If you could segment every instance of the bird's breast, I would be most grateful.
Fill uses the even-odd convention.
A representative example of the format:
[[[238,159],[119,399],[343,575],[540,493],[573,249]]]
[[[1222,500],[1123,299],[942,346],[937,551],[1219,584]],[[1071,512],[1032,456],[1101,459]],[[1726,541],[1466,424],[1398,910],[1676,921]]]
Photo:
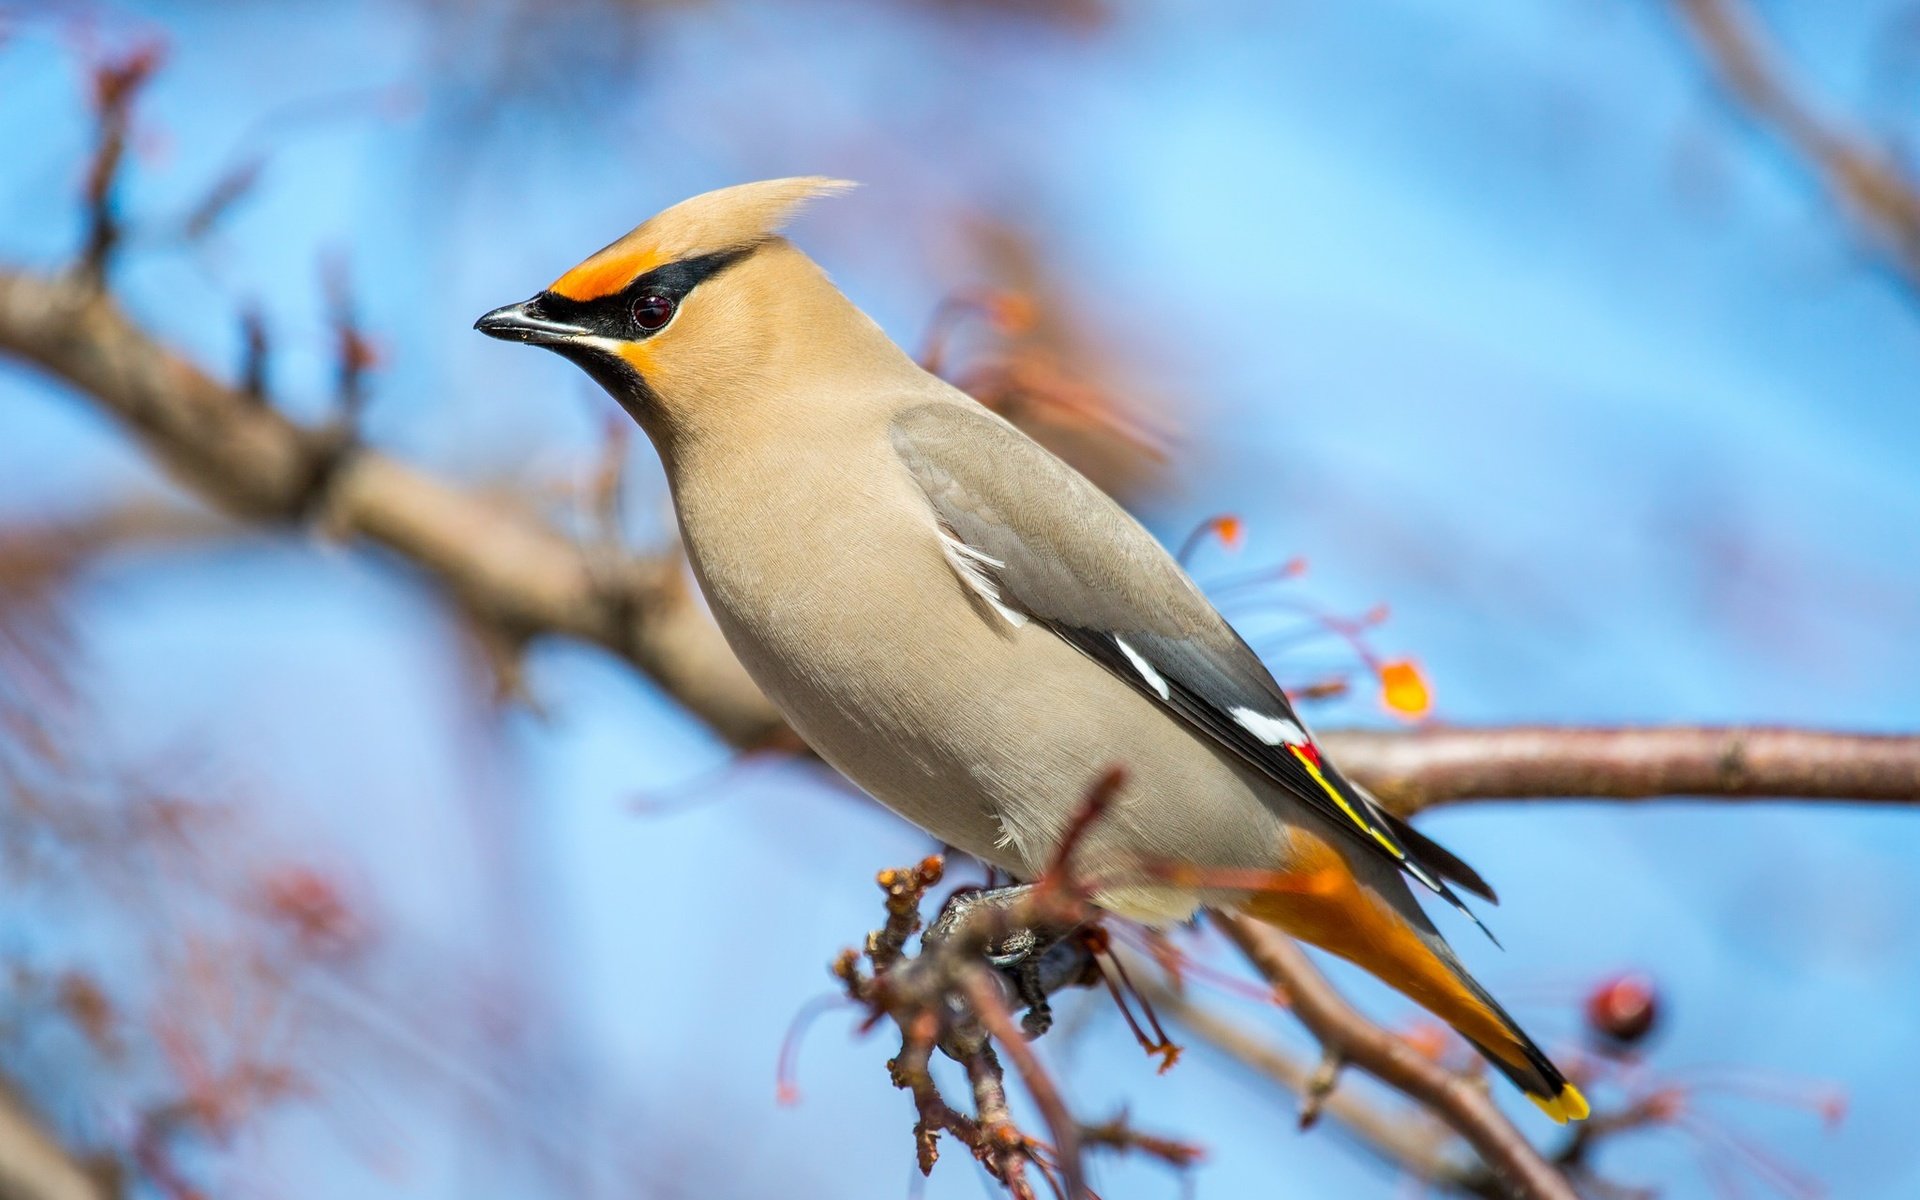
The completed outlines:
[[[676,505],[693,571],[725,636],[753,678],[815,749],[860,786],[936,836],[988,858],[1003,832],[979,774],[989,766],[967,748],[992,735],[980,727],[1004,707],[995,694],[1009,646],[975,611],[944,560],[931,512],[889,448],[850,462],[843,446],[831,460],[823,454],[783,454],[779,463],[720,473],[697,472],[676,482]]]

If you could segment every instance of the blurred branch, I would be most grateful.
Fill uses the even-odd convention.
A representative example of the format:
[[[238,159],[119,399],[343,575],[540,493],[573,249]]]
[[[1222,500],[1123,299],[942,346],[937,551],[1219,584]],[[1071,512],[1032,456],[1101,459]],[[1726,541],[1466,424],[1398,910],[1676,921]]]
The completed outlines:
[[[1920,735],[1867,735],[1781,728],[1685,727],[1595,729],[1513,727],[1400,732],[1344,731],[1328,733],[1322,742],[1343,768],[1399,814],[1410,815],[1437,805],[1468,800],[1553,798],[1629,800],[1682,797],[1724,800],[1806,799],[1905,804],[1920,802]]]
[[[40,367],[72,386],[118,418],[182,483],[236,517],[271,524],[317,520],[331,533],[386,548],[436,581],[469,609],[518,640],[556,633],[598,645],[626,658],[735,745],[763,745],[783,728],[772,706],[755,689],[688,588],[678,553],[593,563],[574,541],[525,510],[442,481],[367,448],[343,446],[337,430],[300,425],[186,361],[130,320],[111,299],[79,281],[0,270],[0,352]]]
[[[1322,1100],[1321,1114],[1379,1158],[1425,1184],[1439,1188],[1495,1198],[1502,1196],[1476,1168],[1449,1151],[1457,1142],[1439,1125],[1373,1103],[1353,1090],[1336,1088]],[[1142,970],[1136,974],[1143,997],[1163,1014],[1212,1047],[1296,1095],[1305,1096],[1312,1084],[1315,1066],[1265,1040],[1220,1013],[1203,1006]]]
[[[76,568],[104,554],[119,550],[149,548],[166,549],[223,544],[251,529],[197,506],[158,495],[107,503],[90,510],[47,518],[0,524],[0,578],[13,585],[63,581]]]
[[[1324,1047],[1330,1063],[1356,1065],[1425,1107],[1462,1137],[1514,1195],[1532,1200],[1578,1200],[1570,1183],[1518,1131],[1493,1102],[1484,1086],[1445,1068],[1353,1008],[1311,964],[1302,950],[1286,936],[1246,918],[1215,912],[1210,917],[1256,969],[1284,998],[1291,1011]],[[1310,1081],[1307,1096],[1330,1090],[1333,1084]]]
[[[1863,134],[1824,115],[1788,81],[1757,22],[1739,0],[1673,0],[1693,44],[1724,87],[1753,120],[1813,173],[1873,246],[1883,255],[1908,289],[1920,294],[1920,183],[1904,171],[1892,155]]]
[[[108,1172],[75,1158],[56,1141],[22,1099],[5,1083],[0,1081],[0,1200],[114,1200],[120,1190],[109,1181]]]

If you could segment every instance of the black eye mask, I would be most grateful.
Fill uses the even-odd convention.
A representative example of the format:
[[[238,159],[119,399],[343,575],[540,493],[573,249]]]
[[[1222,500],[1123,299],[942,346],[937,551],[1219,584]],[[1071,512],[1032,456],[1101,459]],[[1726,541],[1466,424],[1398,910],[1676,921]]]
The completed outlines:
[[[621,291],[582,302],[547,291],[530,303],[530,313],[545,319],[590,330],[596,336],[625,341],[644,340],[667,326],[681,301],[697,287],[753,253],[754,246],[711,253],[662,265],[635,278]],[[664,307],[666,319],[655,319]]]

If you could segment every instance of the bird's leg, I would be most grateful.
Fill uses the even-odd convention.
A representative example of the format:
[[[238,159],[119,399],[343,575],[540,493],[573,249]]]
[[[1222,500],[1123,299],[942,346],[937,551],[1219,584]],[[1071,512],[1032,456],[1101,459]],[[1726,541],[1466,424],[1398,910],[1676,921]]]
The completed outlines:
[[[1042,928],[1012,923],[1012,913],[1032,894],[1036,885],[1026,884],[983,890],[957,892],[951,896],[924,936],[923,943],[940,943],[963,934],[980,938],[982,957],[1005,978],[1020,1006],[1027,1010],[1021,1024],[1030,1039],[1045,1033],[1053,1021],[1048,997],[1055,991],[1085,981],[1093,968],[1090,952],[1078,939],[1072,938],[1073,928]]]

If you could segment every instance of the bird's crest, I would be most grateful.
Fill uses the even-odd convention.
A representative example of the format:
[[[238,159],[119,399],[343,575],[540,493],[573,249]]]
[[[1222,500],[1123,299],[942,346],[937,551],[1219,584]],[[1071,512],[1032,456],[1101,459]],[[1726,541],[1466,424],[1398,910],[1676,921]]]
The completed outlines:
[[[728,187],[698,195],[664,210],[561,276],[548,290],[571,300],[588,301],[618,292],[638,276],[666,264],[706,254],[746,248],[775,236],[805,202],[855,187],[847,181],[811,176],[761,181]]]

